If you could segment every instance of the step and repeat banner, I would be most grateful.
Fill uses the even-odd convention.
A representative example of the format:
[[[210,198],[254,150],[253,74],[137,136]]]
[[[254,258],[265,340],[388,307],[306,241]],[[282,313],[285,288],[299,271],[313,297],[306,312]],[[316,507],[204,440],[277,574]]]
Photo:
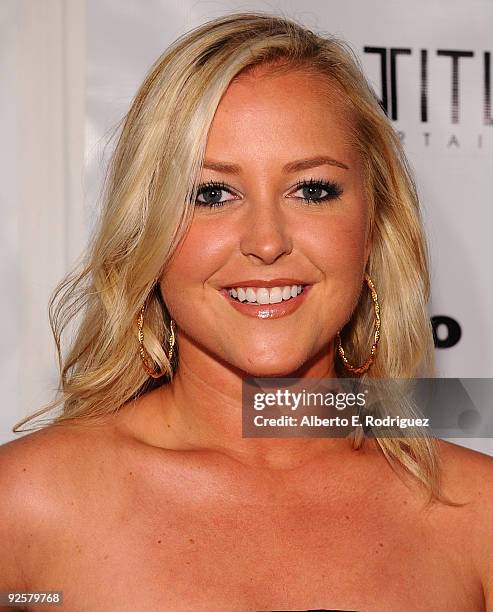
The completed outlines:
[[[439,374],[444,377],[493,378],[493,234],[493,199],[490,191],[493,171],[492,51],[493,2],[468,0],[381,0],[377,1],[351,0],[345,2],[306,0],[302,2],[225,2],[186,0],[147,0],[143,1],[89,0],[87,4],[86,195],[86,222],[88,233],[93,226],[106,164],[113,147],[115,130],[151,64],[180,34],[212,18],[236,11],[261,10],[291,17],[319,33],[335,34],[348,42],[356,53],[376,93],[399,134],[415,174],[431,253],[433,294],[430,309],[434,330]],[[466,444],[493,454],[493,440],[464,440]]]

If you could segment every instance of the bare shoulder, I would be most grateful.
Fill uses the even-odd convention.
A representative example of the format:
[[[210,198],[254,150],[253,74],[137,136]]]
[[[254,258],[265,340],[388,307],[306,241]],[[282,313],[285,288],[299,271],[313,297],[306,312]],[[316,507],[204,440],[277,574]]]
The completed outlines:
[[[474,496],[476,500],[482,502],[493,501],[493,456],[443,440],[438,440],[439,459],[443,470],[444,486],[448,487],[456,493]]]
[[[67,421],[67,422],[50,425],[0,446],[0,484],[13,494],[24,486],[33,489],[38,485],[45,490],[46,485],[60,478],[62,482],[82,468],[87,469],[88,457],[97,455],[104,447],[110,454],[115,442],[114,428],[107,425],[98,425],[81,422]]]
[[[0,493],[2,501],[0,505],[0,540],[2,544],[0,555],[0,591],[27,587],[30,551],[36,548],[37,538],[50,531],[62,519],[66,505],[89,485],[91,472],[96,471],[98,459],[106,448],[106,453],[111,453],[111,436],[107,428],[84,427],[77,424],[67,424],[49,426],[0,446]]]
[[[474,555],[475,565],[480,576],[485,596],[486,606],[487,611],[493,610],[493,457],[471,449],[441,440],[439,444],[439,454],[443,475],[443,489],[453,500],[465,503],[463,508],[466,528]]]

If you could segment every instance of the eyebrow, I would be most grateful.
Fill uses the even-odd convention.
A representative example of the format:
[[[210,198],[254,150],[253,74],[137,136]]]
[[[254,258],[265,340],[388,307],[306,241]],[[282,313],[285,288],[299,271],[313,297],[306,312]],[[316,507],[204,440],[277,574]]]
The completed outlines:
[[[317,157],[302,159],[290,162],[283,166],[283,173],[292,173],[324,165],[333,165],[348,170],[350,168],[345,164],[330,157],[324,156],[317,156]],[[235,175],[241,174],[241,166],[230,163],[211,160],[204,160],[203,168]]]

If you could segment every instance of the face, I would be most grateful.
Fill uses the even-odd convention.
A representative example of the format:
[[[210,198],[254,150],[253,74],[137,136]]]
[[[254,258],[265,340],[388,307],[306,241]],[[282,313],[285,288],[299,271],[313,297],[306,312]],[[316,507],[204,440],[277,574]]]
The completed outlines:
[[[161,279],[161,289],[169,311],[177,325],[180,355],[206,354],[254,376],[287,376],[315,358],[333,360],[334,336],[350,318],[360,295],[369,248],[368,236],[369,218],[364,192],[361,159],[350,142],[350,120],[342,95],[327,79],[299,71],[274,75],[261,68],[232,82],[220,102],[209,133],[198,198],[191,227]]]

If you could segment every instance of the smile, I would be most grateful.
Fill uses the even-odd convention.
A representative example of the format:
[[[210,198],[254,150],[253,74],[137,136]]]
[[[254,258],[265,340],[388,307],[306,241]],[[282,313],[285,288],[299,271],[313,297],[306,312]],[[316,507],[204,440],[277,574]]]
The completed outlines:
[[[263,287],[240,287],[228,289],[229,295],[240,302],[244,302],[262,304],[275,304],[295,298],[302,292],[304,285],[285,285],[287,286],[269,288]]]
[[[294,312],[301,306],[313,285],[285,285],[268,288],[266,287],[237,287],[223,288],[220,292],[226,299],[231,306],[241,313],[245,315],[263,319],[272,319],[286,316]]]

